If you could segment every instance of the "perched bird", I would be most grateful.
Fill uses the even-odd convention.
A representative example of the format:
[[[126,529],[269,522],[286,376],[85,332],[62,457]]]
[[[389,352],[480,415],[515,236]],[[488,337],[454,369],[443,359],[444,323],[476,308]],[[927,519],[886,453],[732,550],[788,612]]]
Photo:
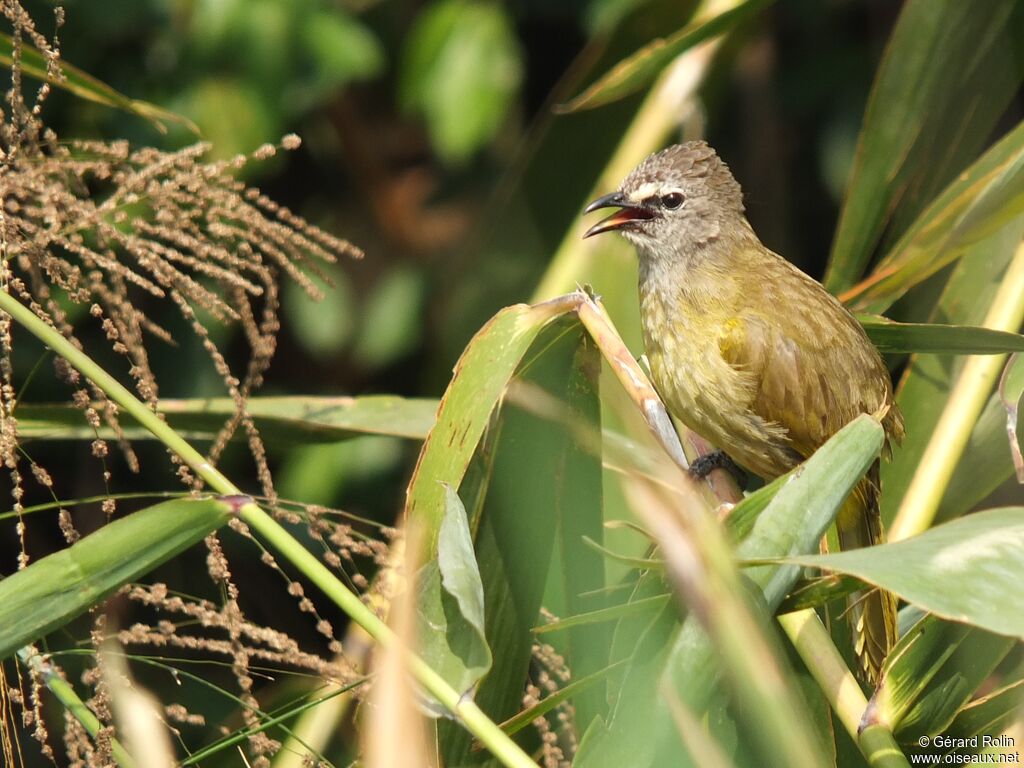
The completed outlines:
[[[741,188],[725,164],[707,143],[696,141],[675,145],[648,157],[624,179],[619,190],[593,201],[585,212],[611,207],[620,209],[588,230],[584,237],[610,231],[620,232],[639,252],[639,287],[643,338],[654,383],[672,414],[749,471],[769,480],[797,466],[847,423],[863,413],[880,414],[887,438],[885,453],[904,436],[903,416],[895,403],[890,376],[878,352],[854,317],[821,285],[762,244],[745,217]],[[876,590],[850,598],[855,648],[865,679],[876,681],[881,663],[896,640],[896,601],[892,594]],[[848,549],[876,544],[883,538],[879,507],[879,466],[877,461],[843,506],[836,520],[841,548]]]

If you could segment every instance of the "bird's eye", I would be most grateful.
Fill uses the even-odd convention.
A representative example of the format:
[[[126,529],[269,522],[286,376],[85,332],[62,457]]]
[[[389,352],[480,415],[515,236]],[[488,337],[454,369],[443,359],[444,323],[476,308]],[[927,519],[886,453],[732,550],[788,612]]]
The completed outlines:
[[[664,208],[672,210],[677,209],[682,205],[684,198],[682,194],[678,192],[672,192],[661,197],[661,203]]]

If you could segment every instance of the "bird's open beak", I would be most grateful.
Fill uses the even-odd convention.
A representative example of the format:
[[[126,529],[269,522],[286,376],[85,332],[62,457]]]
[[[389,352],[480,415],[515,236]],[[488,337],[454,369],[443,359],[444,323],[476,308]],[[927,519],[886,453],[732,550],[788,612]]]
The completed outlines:
[[[621,209],[588,229],[582,238],[587,238],[601,233],[620,229],[629,225],[633,222],[652,219],[654,214],[646,208],[629,204],[622,192],[615,192],[596,199],[587,206],[584,213],[590,213],[601,208],[616,207]]]

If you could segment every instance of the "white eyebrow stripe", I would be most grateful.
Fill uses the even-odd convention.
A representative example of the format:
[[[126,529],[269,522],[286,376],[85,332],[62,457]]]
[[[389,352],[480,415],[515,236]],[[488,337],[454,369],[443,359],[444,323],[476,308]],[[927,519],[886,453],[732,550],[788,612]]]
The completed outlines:
[[[639,186],[630,196],[631,200],[638,202],[659,194],[663,186],[657,182],[648,182]]]

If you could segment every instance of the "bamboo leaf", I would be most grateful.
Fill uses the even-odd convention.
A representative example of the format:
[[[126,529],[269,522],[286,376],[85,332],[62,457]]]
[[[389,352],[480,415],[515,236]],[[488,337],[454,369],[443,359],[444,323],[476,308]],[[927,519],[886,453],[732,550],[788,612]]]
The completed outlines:
[[[883,312],[907,291],[961,256],[972,246],[1024,213],[1024,122],[1021,122],[948,186],[924,211],[877,266],[871,276],[842,296],[843,301],[859,309],[876,313]]]
[[[44,557],[0,581],[0,660],[62,626],[125,584],[149,572],[226,523],[245,496],[202,499],[177,499],[152,506],[110,523],[65,549]]]
[[[899,236],[927,203],[974,159],[1021,82],[1022,60],[1014,53],[1023,34],[1024,12],[1015,0],[993,0],[982,13],[962,0],[907,0],[888,43],[869,98],[855,161],[824,282],[832,292],[842,292],[860,277],[888,223],[891,235]]]
[[[151,123],[162,133],[166,133],[164,122],[179,124],[196,135],[200,134],[198,127],[188,118],[148,102],[132,99],[85,72],[64,61],[59,62],[63,78],[55,79],[48,76],[46,59],[40,51],[22,42],[20,53],[20,66],[23,73],[35,78],[46,81],[81,98],[142,117]],[[13,60],[13,39],[8,35],[0,33],[0,63],[10,66]]]
[[[972,355],[981,354],[999,354],[1024,350],[1024,335],[980,327],[923,323],[898,323],[876,315],[858,314],[857,318],[874,344],[883,352],[906,353],[931,353]]]
[[[657,38],[617,64],[594,83],[568,102],[558,107],[558,111],[564,113],[580,111],[595,108],[615,101],[637,91],[652,82],[674,59],[687,50],[704,41],[727,32],[748,17],[770,4],[773,0],[747,0],[734,4],[726,10],[711,16],[702,16],[667,38]]]
[[[533,628],[534,633],[541,634],[565,631],[574,627],[620,619],[626,617],[630,617],[640,614],[654,614],[661,611],[670,600],[670,595],[663,594],[628,602],[618,605],[573,616],[568,616],[558,620]]]
[[[452,381],[440,403],[436,422],[427,437],[409,488],[406,511],[408,515],[421,518],[435,534],[444,510],[444,482],[458,489],[496,407],[515,370],[552,315],[540,307],[516,305],[502,310],[474,336],[456,365]]]
[[[787,562],[824,568],[857,577],[864,581],[895,593],[907,601],[947,619],[969,623],[999,634],[1024,637],[1024,592],[1018,586],[1024,582],[1024,507],[992,509],[946,523],[909,539],[861,549],[825,555],[807,555],[788,557]]]
[[[993,692],[970,703],[959,711],[945,732],[955,738],[965,738],[991,736],[1003,732],[1012,722],[1018,718],[1024,701],[1024,680],[1019,677],[1015,681]]]
[[[516,306],[502,311],[479,332],[464,352],[440,406],[437,423],[425,443],[409,491],[407,513],[423,522],[428,534],[436,530],[439,480],[457,488],[466,508],[484,590],[486,636],[495,663],[477,691],[477,703],[499,720],[517,712],[532,653],[531,627],[536,623],[560,526],[568,533],[570,563],[592,558],[595,568],[581,568],[566,594],[593,593],[605,586],[600,557],[582,550],[582,541],[570,542],[581,528],[600,534],[600,464],[598,456],[587,449],[582,434],[600,435],[599,425],[588,421],[588,414],[596,414],[595,348],[585,343],[582,329],[574,316],[564,316],[576,307],[573,301],[558,300],[535,307]],[[470,761],[472,741],[456,724],[439,723],[442,752],[448,765]],[[607,665],[606,654],[599,659],[574,645],[571,655],[574,672],[589,674],[588,665]],[[577,706],[590,697],[603,705],[603,696],[596,690],[580,691]]]
[[[483,587],[475,556],[465,509],[457,493],[445,484],[445,513],[440,526],[437,543],[437,558],[424,565],[417,575],[417,645],[423,659],[463,696],[472,696],[478,682],[492,667],[492,655],[485,636],[484,600]],[[442,716],[446,709],[435,703],[431,708],[436,716]]]
[[[315,442],[334,442],[362,435],[389,435],[423,441],[433,425],[438,403],[432,399],[375,395],[358,397],[316,396],[278,396],[254,397],[247,400],[247,410],[263,434],[272,441]],[[112,438],[114,434],[106,427],[95,430],[87,424],[81,410],[69,404],[19,404],[16,411],[20,436],[38,439],[94,439],[98,436]],[[212,439],[223,425],[235,415],[235,402],[229,398],[201,398],[185,400],[160,400],[159,411],[181,435],[195,439]],[[152,434],[139,426],[128,414],[119,414],[120,421],[129,439],[153,439]]]
[[[532,707],[523,711],[501,724],[502,729],[510,735],[518,732],[562,703],[578,695],[582,692],[604,681],[615,668],[620,666],[625,662],[619,662],[599,671],[578,679],[544,698]]]
[[[1016,643],[1014,639],[984,631],[972,626],[942,620],[933,615],[927,615],[906,632],[892,652],[884,665],[877,690],[869,705],[866,719],[888,725],[902,742],[913,743],[921,736],[945,732],[953,718]]]

